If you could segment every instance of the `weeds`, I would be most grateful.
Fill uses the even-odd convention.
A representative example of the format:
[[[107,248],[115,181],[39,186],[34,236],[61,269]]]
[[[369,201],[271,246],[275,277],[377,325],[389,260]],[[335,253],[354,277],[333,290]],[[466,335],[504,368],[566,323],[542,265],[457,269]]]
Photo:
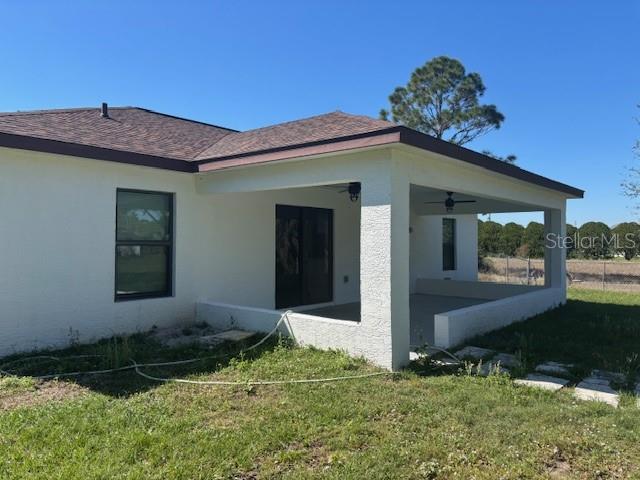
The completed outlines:
[[[129,336],[116,336],[104,343],[101,354],[104,360],[104,364],[106,368],[119,368],[130,364],[133,357]]]
[[[36,380],[30,377],[9,376],[4,377],[0,377],[0,396],[8,394],[12,394],[19,391],[26,391],[34,389],[36,385]]]

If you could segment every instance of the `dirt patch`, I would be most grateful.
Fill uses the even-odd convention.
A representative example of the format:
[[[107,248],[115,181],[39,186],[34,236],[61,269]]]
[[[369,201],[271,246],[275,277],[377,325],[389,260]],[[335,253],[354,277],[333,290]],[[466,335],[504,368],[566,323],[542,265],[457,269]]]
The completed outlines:
[[[77,398],[87,394],[89,390],[75,383],[54,380],[35,383],[31,389],[27,391],[19,391],[0,396],[0,411],[5,411],[18,408],[35,406],[53,402],[65,401]]]
[[[567,478],[571,471],[571,468],[569,463],[563,460],[556,460],[553,464],[548,471],[550,478],[557,479]]]
[[[250,471],[236,473],[232,478],[235,480],[252,480],[265,477],[280,476],[287,472],[290,472],[298,462],[304,462],[307,470],[314,471],[325,471],[329,469],[333,461],[333,457],[324,444],[319,441],[314,441],[310,443],[305,443],[294,441],[271,457],[263,459],[258,459]],[[263,475],[263,471],[268,472]]]
[[[547,472],[550,478],[555,479],[560,479],[567,478],[571,473],[571,466],[562,453],[558,448],[555,448],[552,462],[549,464]]]

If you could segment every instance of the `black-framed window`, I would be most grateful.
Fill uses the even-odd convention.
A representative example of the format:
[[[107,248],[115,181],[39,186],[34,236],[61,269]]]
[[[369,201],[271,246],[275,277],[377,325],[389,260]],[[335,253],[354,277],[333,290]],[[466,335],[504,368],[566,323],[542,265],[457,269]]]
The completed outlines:
[[[170,296],[172,292],[173,248],[173,194],[160,192],[117,189],[116,214],[115,281],[115,299],[120,300]]]
[[[456,270],[456,220],[452,218],[443,218],[442,225],[443,268],[444,271],[449,271]]]

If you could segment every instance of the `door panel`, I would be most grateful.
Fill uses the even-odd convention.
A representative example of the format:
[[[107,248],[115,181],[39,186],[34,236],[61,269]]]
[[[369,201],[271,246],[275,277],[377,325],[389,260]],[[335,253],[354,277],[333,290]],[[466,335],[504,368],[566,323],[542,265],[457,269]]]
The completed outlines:
[[[300,251],[301,215],[300,208],[276,205],[276,309],[300,304],[302,296],[302,286],[300,281],[301,271]]]
[[[328,302],[333,299],[333,211],[326,209],[276,205],[276,308],[284,308],[294,306]]]
[[[332,226],[332,211],[324,209],[305,209],[303,215],[303,243],[302,254],[303,274],[303,304],[312,304],[332,301],[332,282],[333,258],[331,250]]]

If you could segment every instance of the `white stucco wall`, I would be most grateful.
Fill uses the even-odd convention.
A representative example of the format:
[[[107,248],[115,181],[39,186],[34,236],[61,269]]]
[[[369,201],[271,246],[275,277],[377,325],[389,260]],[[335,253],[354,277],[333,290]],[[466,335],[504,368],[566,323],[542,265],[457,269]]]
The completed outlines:
[[[275,308],[275,210],[277,204],[304,206],[334,209],[334,303],[345,303],[359,301],[359,253],[360,205],[349,200],[348,195],[331,189],[316,187],[254,192],[202,195],[201,199],[209,205],[202,222],[212,227],[203,231],[207,233],[203,240],[208,247],[202,252],[200,260],[208,273],[202,290],[208,299],[260,308]]]
[[[118,333],[149,329],[154,325],[161,326],[192,319],[194,315],[194,302],[205,279],[199,258],[205,247],[202,230],[210,230],[211,226],[201,224],[204,208],[195,192],[192,175],[50,154],[0,148],[0,324],[0,356],[16,350],[26,350],[65,345],[71,340],[85,341]],[[176,192],[175,297],[121,302],[114,302],[115,208],[117,187]]]
[[[86,159],[0,148],[0,355],[22,350],[66,345],[70,340],[88,341],[118,333],[127,333],[194,320],[198,299],[210,304],[239,304],[259,312],[273,309],[275,297],[275,207],[276,203],[334,208],[334,303],[362,300],[362,318],[360,324],[317,320],[308,315],[295,315],[306,342],[322,347],[343,348],[391,369],[407,363],[409,355],[409,287],[417,277],[469,279],[476,276],[475,217],[458,222],[458,240],[473,243],[458,246],[459,273],[437,272],[432,267],[441,264],[441,231],[429,221],[441,226],[441,216],[411,224],[409,183],[460,192],[521,201],[553,210],[556,228],[563,218],[565,203],[561,196],[433,155],[416,155],[411,151],[369,150],[198,175],[186,174]],[[176,193],[175,296],[168,298],[114,302],[115,199],[117,187]],[[318,185],[362,181],[361,204],[350,203],[346,195],[323,189]],[[564,299],[563,289],[552,298],[540,298],[536,308],[547,308]],[[272,312],[263,327],[256,330],[268,330]],[[410,224],[418,234],[410,239]],[[425,249],[437,237],[437,247]],[[561,278],[562,264],[554,278]],[[455,323],[463,330],[466,321]],[[410,270],[411,262],[416,262],[416,270]],[[251,313],[252,322],[261,315]]]
[[[194,320],[196,299],[213,298],[219,301],[265,308],[274,308],[275,268],[275,203],[334,208],[334,297],[338,303],[356,301],[359,297],[359,205],[349,201],[346,195],[320,188],[217,195],[197,193],[195,175],[86,159],[2,148],[0,156],[0,356],[19,351],[64,346],[72,340],[84,342],[119,333],[130,333]],[[175,285],[173,297],[114,302],[115,205],[117,188],[131,188],[175,193]]]
[[[352,354],[365,356],[374,361],[370,356],[371,351],[367,349],[366,343],[362,341],[367,335],[366,328],[362,322],[339,320],[320,317],[299,312],[290,312],[277,331],[293,338],[298,345],[311,345],[319,348],[344,350]],[[221,329],[235,328],[253,331],[268,332],[272,330],[280,319],[284,312],[268,309],[249,307],[238,305],[220,303],[206,300],[198,303],[197,308],[197,320]]]
[[[411,219],[410,252],[411,292],[415,292],[416,280],[420,278],[445,279],[476,281],[478,272],[477,245],[477,215],[418,215],[412,214]],[[454,218],[456,222],[456,269],[451,271],[444,271],[442,267],[443,256],[442,245],[442,218]]]
[[[566,291],[560,288],[541,288],[529,292],[440,314],[434,315],[434,332],[436,345],[445,348],[456,346],[476,335],[482,334],[531,317],[565,303]]]

